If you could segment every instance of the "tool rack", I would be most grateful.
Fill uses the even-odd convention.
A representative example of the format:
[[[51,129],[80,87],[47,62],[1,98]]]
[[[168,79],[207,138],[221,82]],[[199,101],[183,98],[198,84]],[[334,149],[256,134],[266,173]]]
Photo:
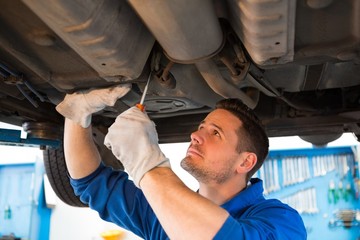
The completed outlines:
[[[269,155],[256,176],[264,180],[264,191],[266,198],[276,198],[293,207],[301,214],[308,231],[308,239],[317,239],[321,238],[334,239],[355,239],[360,236],[359,226],[360,218],[360,207],[359,190],[360,186],[358,162],[359,161],[358,150],[355,146],[350,147],[319,148],[286,150],[276,150],[270,151]],[[354,216],[350,222],[348,216]]]

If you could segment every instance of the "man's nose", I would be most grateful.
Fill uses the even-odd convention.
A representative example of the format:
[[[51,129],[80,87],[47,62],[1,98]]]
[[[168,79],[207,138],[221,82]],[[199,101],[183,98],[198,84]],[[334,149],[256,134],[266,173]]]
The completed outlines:
[[[192,132],[190,138],[191,136],[191,142],[193,143],[202,144],[204,142],[204,138],[199,130],[198,130],[194,132]]]

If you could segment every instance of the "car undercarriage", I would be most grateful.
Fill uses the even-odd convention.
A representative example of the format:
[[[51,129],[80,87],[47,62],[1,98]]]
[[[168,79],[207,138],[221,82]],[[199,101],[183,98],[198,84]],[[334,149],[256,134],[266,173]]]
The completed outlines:
[[[190,133],[214,106],[217,101],[223,98],[239,98],[257,113],[270,137],[298,135],[317,145],[322,145],[335,139],[345,132],[352,132],[360,136],[360,2],[355,0],[279,0],[255,1],[251,0],[177,1],[147,1],[131,0],[127,1],[43,0],[0,0],[0,120],[11,124],[33,126],[53,129],[53,125],[62,126],[63,118],[55,111],[55,107],[66,94],[83,89],[105,87],[116,84],[132,83],[132,91],[112,106],[94,116],[94,125],[107,128],[117,115],[139,101],[147,79],[151,73],[151,80],[145,103],[148,114],[156,123],[160,141],[164,143],[188,141]],[[44,136],[50,138],[56,138],[62,135],[60,130],[53,136]],[[52,131],[39,131],[46,135]]]

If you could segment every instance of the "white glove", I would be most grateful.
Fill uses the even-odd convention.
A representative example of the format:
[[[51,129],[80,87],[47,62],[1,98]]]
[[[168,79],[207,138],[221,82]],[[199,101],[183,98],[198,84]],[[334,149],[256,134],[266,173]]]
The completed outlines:
[[[81,91],[76,92],[72,94],[67,94],[62,102],[56,106],[56,110],[62,115],[67,118],[72,120],[80,125],[85,128],[89,127],[91,120],[92,114],[99,111],[103,109],[107,106],[113,106],[117,100],[128,93],[131,88],[131,84],[126,84],[122,85],[119,85],[108,88],[96,89],[92,89]]]
[[[108,133],[105,137],[104,143],[113,153],[118,160],[120,160],[129,174],[134,180],[135,185],[140,189],[140,182],[145,173],[156,167],[170,167],[170,162],[161,151],[158,144],[158,136],[155,128],[155,124],[150,120],[146,113],[142,112],[137,107],[132,107],[118,116],[115,121],[109,129]]]

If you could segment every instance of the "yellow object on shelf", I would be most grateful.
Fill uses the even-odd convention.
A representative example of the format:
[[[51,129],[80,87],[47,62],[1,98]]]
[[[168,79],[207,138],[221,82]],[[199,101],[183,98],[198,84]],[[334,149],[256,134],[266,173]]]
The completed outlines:
[[[101,237],[105,240],[121,240],[123,238],[124,234],[124,232],[120,230],[109,230],[101,233]]]

